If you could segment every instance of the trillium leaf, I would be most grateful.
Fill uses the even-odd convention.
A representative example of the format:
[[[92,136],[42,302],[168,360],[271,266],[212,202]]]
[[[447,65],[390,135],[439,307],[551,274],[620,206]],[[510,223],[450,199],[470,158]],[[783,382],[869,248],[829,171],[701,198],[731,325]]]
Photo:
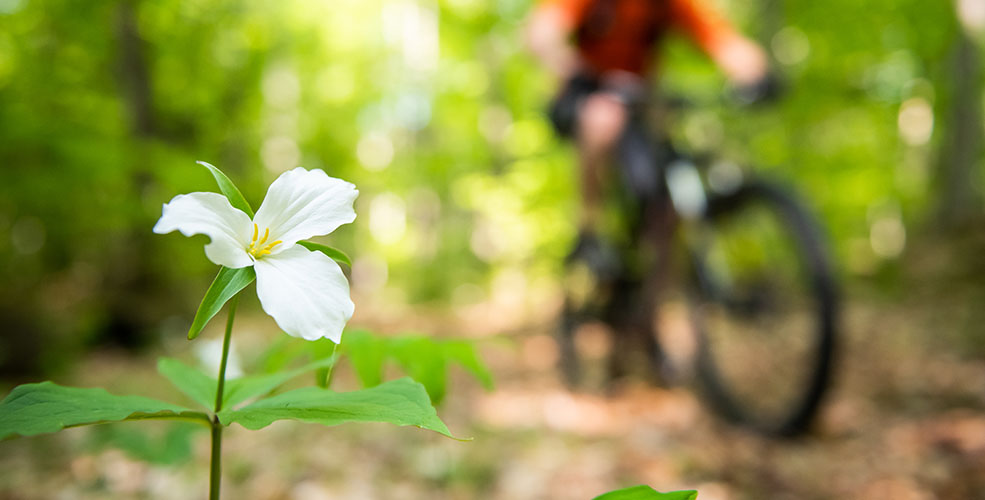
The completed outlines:
[[[436,404],[440,404],[443,400],[446,393],[447,383],[447,360],[444,355],[442,345],[434,340],[423,336],[403,336],[391,340],[391,353],[405,372],[415,380],[424,385],[432,401]]]
[[[248,429],[254,430],[262,428],[276,421],[287,419],[332,426],[350,422],[377,422],[390,423],[401,426],[412,425],[437,432],[448,437],[455,438],[437,415],[423,386],[409,378],[402,378],[372,388],[342,393],[315,387],[301,388],[258,401],[236,410],[224,410],[218,413],[221,424],[228,425],[238,423]]]
[[[223,395],[223,407],[228,408],[254,397],[269,393],[286,382],[305,373],[331,366],[335,363],[335,358],[325,358],[291,370],[261,375],[243,377],[226,380]],[[215,402],[216,379],[205,374],[198,370],[175,359],[163,357],[158,360],[158,371],[183,393],[210,410]]]
[[[323,253],[337,262],[344,264],[351,268],[352,265],[351,260],[344,252],[335,248],[325,245],[308,241],[299,241],[298,244],[311,251],[317,251]]]
[[[696,500],[698,495],[697,491],[692,490],[661,493],[648,486],[642,485],[614,491],[606,493],[595,498],[594,500]]]
[[[363,330],[355,330],[345,333],[342,349],[347,356],[363,387],[371,387],[379,385],[383,379],[383,366],[387,357],[388,346],[384,339],[378,338]]]
[[[187,462],[193,458],[193,441],[204,428],[193,423],[181,421],[174,421],[157,432],[150,431],[144,426],[96,426],[87,438],[87,446],[95,451],[111,448],[115,448],[123,451],[133,458],[147,463],[159,465],[175,465]]]
[[[65,428],[129,420],[172,419],[199,421],[209,426],[209,417],[204,413],[153,399],[137,396],[122,396],[114,395],[101,388],[75,388],[60,386],[51,382],[18,385],[0,404],[0,439],[18,435],[25,436],[56,432]]]
[[[188,340],[196,338],[201,332],[209,321],[220,311],[224,304],[244,288],[256,279],[256,274],[253,267],[247,267],[235,269],[221,267],[219,272],[207,291],[199,307],[188,333]]]
[[[346,331],[341,348],[350,361],[364,387],[376,386],[382,381],[385,362],[391,359],[395,360],[408,375],[425,386],[432,401],[436,404],[440,404],[444,397],[447,389],[448,366],[453,363],[458,363],[470,373],[489,391],[493,388],[492,374],[479,357],[472,342],[457,340],[438,340],[422,335],[402,335],[395,337],[381,337],[364,330]]]
[[[230,179],[218,168],[204,161],[197,161],[197,163],[207,168],[215,179],[222,194],[226,196],[232,206],[246,213],[252,219],[254,216],[254,212],[245,198],[240,191]]]
[[[438,404],[446,391],[449,365],[458,364],[477,379],[484,388],[491,390],[493,386],[493,377],[477,352],[475,343],[467,340],[436,339],[416,334],[406,334],[395,336],[385,336],[362,329],[347,329],[338,348],[339,355],[347,359],[363,387],[373,387],[383,382],[386,364],[392,362],[399,365],[403,372],[424,385],[433,404]],[[314,359],[321,359],[331,356],[337,345],[330,340],[306,341],[288,339],[268,354],[267,370],[271,371],[285,365],[292,360],[307,354]],[[324,376],[317,379],[319,386],[325,387]]]
[[[158,360],[158,372],[172,383],[175,387],[195,401],[207,408],[211,409],[215,402],[216,379],[208,376],[198,370],[175,359],[163,357]]]
[[[476,351],[475,346],[472,342],[462,341],[446,341],[443,345],[444,353],[447,359],[457,362],[477,379],[485,390],[493,390],[494,384],[492,373],[486,365],[481,360]]]
[[[225,386],[223,396],[223,407],[228,408],[254,397],[267,394],[291,379],[308,372],[329,367],[335,363],[335,358],[326,358],[308,364],[297,369],[275,373],[255,376],[251,376],[227,380]]]

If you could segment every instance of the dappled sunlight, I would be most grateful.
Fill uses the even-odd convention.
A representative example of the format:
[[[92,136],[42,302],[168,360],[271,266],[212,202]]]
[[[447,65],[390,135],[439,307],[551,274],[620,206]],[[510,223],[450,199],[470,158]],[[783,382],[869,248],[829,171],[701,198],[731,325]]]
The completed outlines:
[[[290,245],[253,224],[185,237],[152,235],[163,206],[177,194],[206,191],[243,210],[196,160],[215,162],[256,209],[274,179],[298,167],[356,184],[355,221],[309,241],[323,271],[299,270],[283,281],[276,306],[251,283],[245,290],[225,372],[229,380],[302,368],[310,371],[236,405],[322,384],[340,392],[359,391],[408,376],[421,383],[417,396],[461,442],[412,427],[278,422],[256,433],[237,423],[227,426],[223,495],[228,498],[293,499],[581,500],[620,487],[646,483],[662,491],[697,488],[700,500],[866,498],[967,500],[985,489],[985,163],[983,154],[985,1],[710,1],[764,50],[777,77],[778,99],[746,106],[710,59],[678,32],[661,40],[652,101],[638,109],[694,165],[679,171],[673,201],[681,214],[667,249],[625,235],[641,211],[619,190],[636,185],[614,168],[602,168],[603,207],[598,224],[599,263],[573,255],[574,244],[589,233],[576,145],[559,137],[546,113],[561,82],[526,47],[533,0],[359,0],[251,2],[224,0],[78,2],[0,0],[0,315],[0,384],[6,391],[35,380],[203,406],[154,372],[158,356],[173,358],[216,382],[228,305],[201,325],[199,303],[219,272],[244,276]],[[209,432],[163,422],[131,422],[0,441],[0,498],[200,498],[208,488]],[[768,414],[799,396],[816,355],[818,282],[798,258],[813,251],[829,255],[834,348],[830,388],[805,436],[780,441],[718,417],[700,363],[713,363],[742,403]],[[778,223],[807,215],[818,234],[790,242],[758,212],[736,227],[704,225],[702,209],[762,177],[775,183],[806,209]],[[329,334],[342,337],[338,367],[327,368],[335,346],[295,340],[301,310],[341,312]],[[215,260],[202,249],[224,239],[243,261]],[[329,335],[322,317],[304,325],[307,336]],[[665,262],[669,266],[654,283],[634,281]]]
[[[698,414],[698,404],[692,395],[681,391],[635,390],[625,395],[611,398],[595,395],[576,394],[560,389],[542,391],[512,391],[508,388],[502,388],[495,393],[481,398],[478,403],[479,423],[501,428],[520,429],[532,429],[543,428],[589,436],[624,436],[635,428],[655,426],[666,431],[679,431],[689,426]]]
[[[934,123],[933,111],[930,104],[926,99],[919,97],[914,97],[903,102],[900,108],[898,120],[899,131],[901,136],[905,142],[912,146],[920,146],[926,144],[930,139],[932,135]]]

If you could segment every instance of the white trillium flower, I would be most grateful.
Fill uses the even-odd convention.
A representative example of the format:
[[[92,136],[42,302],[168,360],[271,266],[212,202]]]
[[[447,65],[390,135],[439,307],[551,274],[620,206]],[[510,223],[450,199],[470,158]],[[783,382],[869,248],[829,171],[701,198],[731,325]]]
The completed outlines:
[[[310,250],[296,243],[312,237],[329,234],[341,225],[355,220],[353,202],[359,193],[353,184],[329,176],[322,170],[307,170],[299,167],[281,174],[272,184],[254,218],[232,206],[226,197],[218,193],[196,192],[177,196],[163,206],[162,215],[153,229],[154,233],[163,234],[177,230],[186,236],[205,233],[211,240],[204,251],[211,262],[230,268],[255,267],[258,297],[264,310],[289,335],[310,340],[326,337],[339,344],[344,326],[353,314],[354,306],[349,294],[349,284],[338,264],[323,253]]]

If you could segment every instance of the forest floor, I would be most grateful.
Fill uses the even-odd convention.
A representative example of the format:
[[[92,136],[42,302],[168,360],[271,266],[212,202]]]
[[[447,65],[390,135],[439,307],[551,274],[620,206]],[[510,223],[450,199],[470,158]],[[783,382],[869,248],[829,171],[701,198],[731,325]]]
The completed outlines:
[[[844,332],[835,385],[811,433],[796,440],[773,440],[724,423],[711,414],[688,387],[665,389],[630,383],[608,393],[572,393],[560,382],[555,365],[556,351],[548,326],[525,328],[522,321],[503,334],[483,336],[503,328],[502,316],[493,305],[459,313],[454,322],[473,328],[496,380],[496,390],[487,392],[465,374],[456,372],[440,414],[456,435],[475,438],[467,442],[451,441],[431,432],[372,424],[328,428],[283,421],[256,433],[235,427],[226,433],[224,498],[263,499],[588,499],[610,489],[644,483],[663,491],[697,488],[701,500],[853,498],[907,500],[985,498],[985,350],[981,286],[961,269],[950,273],[932,260],[914,263],[916,278],[903,278],[894,296],[869,290],[848,292],[842,323]],[[74,429],[54,435],[8,441],[0,445],[0,499],[204,498],[207,487],[208,439],[204,431],[194,436],[190,457],[171,465],[149,465],[113,448],[93,445],[95,429]],[[61,382],[70,385],[103,385],[115,391],[174,397],[154,375],[152,359],[110,351],[93,354]],[[907,283],[920,282],[921,273],[930,273],[947,285],[907,287]],[[430,318],[413,325],[417,331],[450,321],[446,318]],[[355,385],[340,366],[340,387]],[[133,429],[137,423],[112,426]]]

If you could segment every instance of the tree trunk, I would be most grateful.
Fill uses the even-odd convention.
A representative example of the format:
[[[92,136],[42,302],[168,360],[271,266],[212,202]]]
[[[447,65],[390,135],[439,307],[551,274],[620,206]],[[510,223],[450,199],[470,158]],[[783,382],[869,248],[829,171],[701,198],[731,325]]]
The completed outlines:
[[[154,131],[151,87],[148,67],[144,53],[144,42],[137,31],[134,0],[123,0],[119,3],[116,26],[119,46],[118,71],[122,93],[125,99],[130,116],[132,131],[136,137],[150,137]]]
[[[982,215],[982,195],[979,188],[980,180],[976,174],[983,156],[983,138],[985,134],[982,112],[982,52],[968,34],[962,30],[955,48],[950,80],[953,84],[949,109],[943,117],[941,147],[939,159],[938,220],[944,228],[956,228]]]

